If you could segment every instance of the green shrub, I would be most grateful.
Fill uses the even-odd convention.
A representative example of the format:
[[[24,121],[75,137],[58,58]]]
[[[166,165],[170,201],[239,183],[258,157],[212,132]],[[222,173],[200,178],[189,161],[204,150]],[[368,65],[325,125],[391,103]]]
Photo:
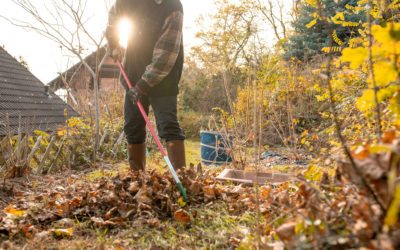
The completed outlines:
[[[179,118],[180,124],[187,138],[199,138],[200,134],[200,130],[207,127],[209,117],[208,115],[193,111],[181,111],[179,114]]]

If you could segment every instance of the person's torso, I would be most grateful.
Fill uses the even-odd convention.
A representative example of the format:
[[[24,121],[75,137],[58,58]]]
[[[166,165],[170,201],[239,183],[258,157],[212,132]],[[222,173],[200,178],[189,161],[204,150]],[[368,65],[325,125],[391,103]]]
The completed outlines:
[[[179,11],[183,12],[182,6],[179,0],[127,0],[127,8],[126,12],[129,18],[132,22],[132,30],[130,34],[129,42],[127,47],[126,64],[129,76],[133,82],[137,82],[145,71],[147,66],[151,64],[154,48],[163,31],[163,27],[168,16],[175,11]],[[159,84],[152,89],[150,94],[155,95],[170,95],[177,94],[177,86],[180,79],[182,65],[183,63],[183,46],[181,46],[181,52],[180,52],[175,66],[167,77]]]

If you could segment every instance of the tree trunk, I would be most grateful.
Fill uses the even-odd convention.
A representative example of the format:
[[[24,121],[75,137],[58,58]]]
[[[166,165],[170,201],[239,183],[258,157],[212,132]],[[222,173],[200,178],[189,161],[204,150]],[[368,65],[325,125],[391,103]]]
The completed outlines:
[[[99,141],[99,119],[100,113],[99,108],[99,74],[97,69],[96,76],[94,79],[94,88],[95,116],[95,130],[94,141],[93,160],[94,164],[96,164],[96,160]]]

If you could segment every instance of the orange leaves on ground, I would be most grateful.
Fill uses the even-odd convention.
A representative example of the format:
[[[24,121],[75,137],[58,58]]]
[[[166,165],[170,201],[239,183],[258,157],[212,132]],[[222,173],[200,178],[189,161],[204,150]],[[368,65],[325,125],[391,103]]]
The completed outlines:
[[[370,155],[368,148],[368,144],[364,144],[366,145],[358,146],[353,150],[352,155],[355,158],[359,160],[362,160],[366,158]]]
[[[180,209],[174,213],[174,219],[179,222],[183,224],[189,224],[191,221],[190,215],[184,210],[182,209]]]
[[[261,193],[261,197],[262,199],[266,199],[269,195],[272,189],[272,188],[271,186],[267,188],[264,186],[260,188],[262,189]]]
[[[32,231],[34,227],[33,228],[32,224],[29,223],[21,227],[21,231],[23,232],[25,236],[29,238],[32,237]]]
[[[396,139],[396,132],[392,130],[393,131],[388,131],[384,133],[383,132],[382,141],[384,143],[391,143],[395,140],[393,139]]]
[[[26,210],[17,210],[13,207],[11,205],[6,208],[4,210],[5,213],[10,214],[16,216],[23,216],[26,212]]]
[[[213,186],[204,186],[202,189],[204,193],[205,198],[211,200],[215,199],[216,198],[215,189]]]

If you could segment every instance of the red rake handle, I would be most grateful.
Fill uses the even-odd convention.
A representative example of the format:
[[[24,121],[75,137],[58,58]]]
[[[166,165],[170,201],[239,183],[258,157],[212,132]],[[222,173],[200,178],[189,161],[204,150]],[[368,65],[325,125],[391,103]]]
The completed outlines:
[[[167,156],[166,152],[165,152],[159,139],[153,128],[149,119],[140,101],[138,99],[137,103],[136,103],[152,135],[163,157]],[[122,65],[118,59],[117,61],[116,61],[121,72],[123,76],[126,81],[129,88],[130,89],[133,87]]]

